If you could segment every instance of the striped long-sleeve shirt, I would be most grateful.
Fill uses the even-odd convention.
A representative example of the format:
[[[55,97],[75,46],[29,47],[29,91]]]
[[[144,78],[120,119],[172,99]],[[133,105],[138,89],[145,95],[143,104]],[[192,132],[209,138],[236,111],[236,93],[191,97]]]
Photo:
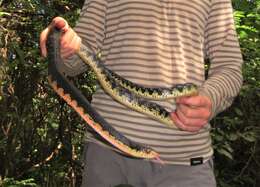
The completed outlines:
[[[139,84],[149,87],[171,87],[171,85],[191,82],[199,86],[200,94],[208,96],[212,102],[212,117],[231,105],[233,98],[237,95],[242,83],[241,69],[242,59],[234,25],[231,0],[86,0],[82,10],[81,15],[75,30],[83,38],[83,44],[87,43],[96,51],[102,51],[102,60],[108,68],[114,71],[123,77]],[[168,163],[190,165],[192,158],[203,158],[204,161],[211,157],[213,153],[210,134],[210,124],[207,125],[197,133],[192,133],[170,128],[144,115],[131,110],[116,102],[99,88],[93,97],[92,105],[111,125],[134,141],[148,145],[161,154],[162,159]],[[75,75],[85,70],[85,65],[81,61],[69,62],[65,63],[68,74]],[[207,79],[205,77],[205,59],[209,59],[210,67]],[[161,102],[161,104],[169,110],[174,110],[175,106],[170,102]],[[92,137],[90,141],[99,141]]]

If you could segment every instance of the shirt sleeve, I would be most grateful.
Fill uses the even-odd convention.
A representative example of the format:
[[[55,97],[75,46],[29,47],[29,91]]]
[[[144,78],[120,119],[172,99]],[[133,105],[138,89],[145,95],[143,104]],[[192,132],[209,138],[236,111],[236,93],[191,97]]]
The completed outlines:
[[[105,34],[105,21],[107,6],[107,1],[86,0],[81,11],[79,20],[74,28],[75,32],[80,36],[82,40],[81,47],[87,47],[89,48],[95,53],[101,49],[102,47],[103,42]],[[76,55],[64,60],[64,70],[67,75],[74,76],[79,74],[85,71],[87,66],[85,65],[77,55]]]
[[[237,35],[234,22],[232,5],[230,0],[213,0],[212,3],[211,11],[209,15],[206,29],[205,34],[205,54],[210,62],[210,66],[207,80],[203,84],[200,89],[200,94],[208,96],[212,102],[212,113],[211,118],[212,118],[225,109],[231,105],[233,100],[237,95],[242,85],[242,76],[241,69],[243,61],[240,49]]]

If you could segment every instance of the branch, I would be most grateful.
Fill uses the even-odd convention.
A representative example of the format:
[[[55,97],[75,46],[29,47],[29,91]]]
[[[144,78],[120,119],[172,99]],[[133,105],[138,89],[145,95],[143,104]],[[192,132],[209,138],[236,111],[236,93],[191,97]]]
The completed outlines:
[[[51,160],[54,156],[55,155],[57,155],[62,147],[62,143],[60,142],[54,151],[45,159],[39,163],[32,166],[32,168],[36,168],[41,166],[41,165],[45,164]]]
[[[241,170],[241,171],[238,176],[237,176],[233,179],[237,179],[241,177],[242,177],[242,176],[247,168],[249,167],[249,165],[251,162],[253,160],[256,148],[257,143],[256,141],[253,147],[253,150],[250,156],[245,165]]]
[[[61,141],[56,148],[51,152],[51,154],[42,161],[29,167],[27,168],[29,169],[22,169],[24,170],[20,173],[16,175],[19,177],[23,176],[24,173],[26,173],[26,171],[37,168],[48,162],[53,159],[54,156],[58,154],[63,145],[62,145]],[[32,160],[28,161],[31,162],[31,161]]]

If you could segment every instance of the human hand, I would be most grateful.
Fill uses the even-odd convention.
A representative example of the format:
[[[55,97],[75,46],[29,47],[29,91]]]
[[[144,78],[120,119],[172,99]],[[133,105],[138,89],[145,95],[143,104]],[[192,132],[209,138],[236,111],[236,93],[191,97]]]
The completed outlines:
[[[176,111],[172,112],[171,115],[172,120],[173,120],[177,127],[183,130],[193,132],[197,132],[207,124],[211,114],[212,110],[212,103],[210,99],[208,97],[200,95],[195,95],[197,96],[184,97],[176,99],[177,108]]]
[[[60,40],[60,46],[61,58],[65,59],[73,55],[77,51],[79,50],[81,42],[81,39],[75,32],[68,24],[66,20],[60,17],[55,17],[52,21],[50,25],[45,29],[41,32],[40,37],[40,45],[42,56],[45,57],[47,56],[47,52],[46,45],[47,37],[51,29],[55,27],[61,30],[62,34]]]

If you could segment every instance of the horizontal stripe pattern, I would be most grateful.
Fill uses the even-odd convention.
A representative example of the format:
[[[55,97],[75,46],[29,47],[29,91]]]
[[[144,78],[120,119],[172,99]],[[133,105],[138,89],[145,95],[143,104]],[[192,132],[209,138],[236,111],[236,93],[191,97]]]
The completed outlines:
[[[201,86],[200,92],[213,100],[213,112],[212,117],[229,106],[241,87],[241,68],[242,60],[235,30],[230,0],[101,0],[86,0],[81,12],[81,16],[75,29],[78,34],[83,38],[83,42],[91,46],[93,50],[102,52],[102,60],[106,66],[120,75],[136,83],[150,87],[169,87],[174,84],[190,82]],[[93,97],[92,105],[111,125],[131,139],[150,146],[160,153],[163,160],[167,163],[190,165],[190,158],[201,157],[207,160],[212,156],[213,152],[210,135],[210,124],[207,125],[197,133],[192,133],[170,128],[144,115],[131,110],[116,102],[99,89]],[[85,66],[79,63],[73,64],[72,60],[68,60],[65,65],[69,68],[68,73],[74,75],[85,70]],[[204,58],[209,58],[211,62],[209,77],[205,82],[204,71]],[[177,107],[171,102],[158,102],[168,110],[172,111]],[[91,134],[88,139],[102,144]]]

